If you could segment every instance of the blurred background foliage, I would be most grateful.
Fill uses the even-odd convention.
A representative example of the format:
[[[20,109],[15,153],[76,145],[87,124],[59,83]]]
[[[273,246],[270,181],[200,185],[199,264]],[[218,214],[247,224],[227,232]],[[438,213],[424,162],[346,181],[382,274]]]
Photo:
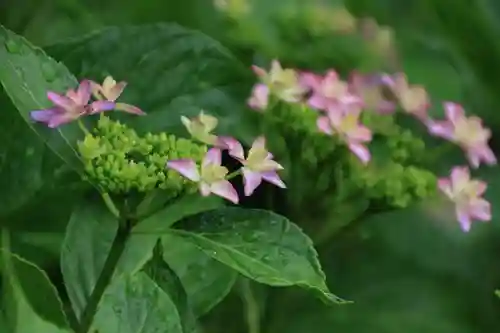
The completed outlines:
[[[367,72],[375,70],[404,70],[412,83],[425,85],[435,102],[432,115],[441,115],[440,100],[453,100],[463,103],[468,110],[482,117],[494,132],[493,149],[499,154],[500,102],[500,2],[491,0],[308,0],[216,0],[215,5],[208,0],[107,0],[1,0],[0,5],[0,23],[42,47],[79,77],[101,78],[109,73],[134,85],[126,97],[151,113],[154,120],[136,124],[140,131],[175,130],[178,114],[195,115],[202,106],[222,116],[223,130],[230,131],[245,109],[244,101],[254,80],[248,66],[254,63],[266,66],[271,58],[278,58],[288,66],[320,70],[333,67],[345,75],[354,69]],[[491,183],[488,195],[493,205],[494,220],[491,224],[477,225],[470,234],[462,234],[454,221],[453,211],[433,202],[360,218],[337,234],[334,239],[320,246],[320,254],[332,291],[356,302],[351,305],[329,309],[296,289],[256,290],[263,320],[263,332],[321,333],[326,332],[365,333],[427,332],[446,333],[489,332],[500,328],[500,300],[493,293],[500,285],[500,174],[497,167],[476,174]],[[82,197],[71,185],[74,174],[66,170],[29,130],[8,119],[5,111],[1,117],[0,180],[4,181],[13,168],[24,174],[16,183],[2,182],[0,218],[14,230],[13,246],[19,253],[43,266],[58,280],[56,256],[72,205]],[[203,319],[207,332],[246,332],[241,302],[235,291]],[[165,26],[166,21],[197,30],[196,45],[178,37],[183,34]],[[458,159],[452,151],[443,156],[437,169],[445,170]],[[239,126],[236,130],[239,137],[247,141],[254,135],[252,129]],[[377,37],[373,25],[372,17],[385,32]],[[2,93],[0,100],[3,109],[8,109],[12,106]],[[390,49],[383,47],[388,35],[394,42]],[[98,35],[82,36],[105,27]],[[22,168],[11,164],[8,160],[18,160]],[[130,25],[155,24],[140,29]],[[106,28],[127,25],[126,29]],[[15,192],[22,185],[23,193]],[[23,140],[11,140],[21,135]]]

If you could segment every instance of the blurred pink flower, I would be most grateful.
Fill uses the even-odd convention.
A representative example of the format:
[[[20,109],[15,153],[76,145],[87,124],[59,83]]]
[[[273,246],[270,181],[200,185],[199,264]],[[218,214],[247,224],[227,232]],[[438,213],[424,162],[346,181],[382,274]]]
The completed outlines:
[[[408,113],[425,122],[428,117],[427,112],[430,106],[430,99],[424,87],[419,85],[410,85],[407,80],[407,76],[403,73],[398,73],[392,76],[388,75],[384,75],[382,79],[385,84],[389,87],[397,98],[403,110]]]
[[[238,141],[233,138],[227,137],[220,138],[221,145],[224,145],[230,155],[239,161],[243,165],[242,170],[244,185],[244,192],[246,196],[250,196],[261,183],[264,180],[281,188],[286,188],[286,186],[277,173],[278,170],[282,170],[283,168],[280,164],[273,160],[273,156],[266,148],[266,142],[265,137],[261,136],[254,141],[246,159],[245,160],[243,147]]]
[[[477,180],[471,180],[470,175],[470,170],[466,167],[454,167],[451,172],[450,178],[440,178],[438,181],[438,187],[447,197],[455,203],[456,207],[456,215],[461,227],[465,232],[469,231],[474,220],[481,221],[491,221],[491,210],[490,203],[481,197],[487,189],[487,183]]]
[[[348,83],[341,80],[336,72],[332,70],[329,70],[324,77],[309,73],[303,73],[300,82],[311,90],[312,94],[308,101],[309,106],[316,109],[326,111],[333,111],[344,105],[351,105],[362,106],[363,102],[361,98],[350,91]]]
[[[329,111],[326,116],[319,117],[317,121],[317,125],[320,131],[329,135],[338,135],[347,145],[352,152],[364,163],[368,163],[371,158],[371,155],[365,143],[372,141],[372,133],[370,129],[364,126],[359,123],[359,117],[361,113],[361,109],[357,108],[352,110],[345,110]]]
[[[397,105],[395,101],[391,100],[384,94],[385,90],[383,89],[388,89],[381,75],[363,75],[354,71],[350,76],[349,81],[349,85],[354,93],[362,98],[365,108],[376,112],[380,114],[392,114],[396,109]]]
[[[102,85],[101,85],[91,80],[92,93],[97,100],[105,100],[109,101],[114,102],[119,98],[125,88],[127,83],[123,81],[117,83],[111,76],[107,76],[104,80]],[[140,115],[146,115],[143,111],[137,107],[129,104],[123,103],[116,103],[115,110],[122,111],[133,114]]]
[[[221,150],[217,148],[212,148],[208,150],[200,167],[191,159],[184,159],[168,161],[166,167],[175,170],[185,177],[195,182],[199,183],[199,189],[202,196],[207,196],[212,193],[228,200],[236,204],[239,202],[238,194],[230,182],[226,180],[226,176],[228,173],[228,169],[221,165]]]
[[[498,162],[493,152],[487,144],[491,136],[491,131],[482,125],[482,120],[474,116],[466,117],[465,112],[462,106],[456,103],[448,102],[444,102],[444,107],[447,121],[439,121],[429,120],[427,125],[431,134],[447,139],[457,144],[463,148],[472,167],[477,168],[483,162],[489,165],[493,165]]]
[[[91,82],[88,80],[83,80],[79,85],[76,91],[70,88],[65,95],[60,95],[54,92],[50,91],[47,94],[48,99],[56,105],[54,107],[42,110],[31,111],[30,116],[34,121],[45,123],[51,128],[55,128],[61,125],[68,123],[85,115],[90,115],[105,111],[113,110],[117,105],[111,101],[96,101],[89,104],[91,93]]]

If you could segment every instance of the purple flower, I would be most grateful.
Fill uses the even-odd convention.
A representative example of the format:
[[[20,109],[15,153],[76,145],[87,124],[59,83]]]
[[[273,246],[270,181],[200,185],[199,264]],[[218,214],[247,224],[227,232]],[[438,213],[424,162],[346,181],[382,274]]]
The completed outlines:
[[[491,131],[483,127],[481,119],[477,117],[466,117],[465,112],[462,106],[456,103],[449,102],[445,102],[444,107],[447,119],[446,121],[437,121],[429,120],[427,124],[430,133],[451,141],[457,144],[463,148],[471,165],[475,168],[479,167],[480,163],[483,162],[489,165],[493,165],[498,162],[493,152],[488,145],[488,141],[491,136]]]
[[[438,187],[449,199],[455,203],[456,207],[456,215],[461,227],[465,232],[469,231],[474,220],[487,222],[491,220],[491,210],[490,203],[481,197],[487,189],[487,183],[477,180],[471,180],[470,175],[470,170],[466,167],[454,167],[449,178],[440,178],[438,181]]]
[[[270,91],[269,89],[265,84],[259,83],[254,86],[252,90],[251,96],[248,100],[248,104],[252,109],[259,110],[263,110],[267,108],[269,101],[269,95]]]
[[[119,98],[125,88],[127,84],[125,81],[122,81],[117,83],[111,76],[107,76],[104,80],[102,85],[92,81],[91,82],[92,93],[97,100],[104,100],[114,102]],[[119,111],[123,111],[129,113],[137,115],[145,115],[146,113],[137,107],[129,104],[123,103],[116,103],[115,110]]]
[[[204,158],[200,167],[191,159],[172,160],[167,162],[167,167],[175,170],[188,179],[198,183],[200,192],[202,196],[207,196],[212,193],[237,204],[239,200],[237,192],[232,185],[226,178],[228,171],[227,167],[221,166],[221,150],[216,148],[209,149]]]
[[[54,107],[42,110],[36,110],[31,112],[30,115],[33,120],[39,122],[46,123],[49,128],[55,128],[59,126],[70,122],[77,119],[82,116],[87,115],[94,114],[105,111],[113,110],[115,107],[115,103],[108,101],[98,101],[89,103],[91,92],[91,83],[87,79],[81,82],[76,91],[72,89],[68,90],[65,96],[50,91],[46,94],[49,100],[54,103]]]
[[[346,143],[351,151],[364,163],[368,163],[371,158],[371,155],[365,143],[370,142],[372,138],[372,134],[370,129],[364,126],[359,123],[359,117],[362,111],[358,108],[349,110],[345,108],[343,110],[339,110],[327,112],[327,116],[319,117],[317,121],[317,125],[320,131],[329,135],[339,135],[342,140]]]
[[[219,138],[220,145],[227,149],[229,154],[240,162],[243,166],[241,170],[243,175],[244,187],[244,192],[245,196],[250,196],[261,183],[264,180],[281,188],[286,188],[286,186],[277,173],[278,170],[282,170],[283,168],[280,164],[273,160],[273,156],[266,148],[266,140],[262,135],[254,141],[246,159],[245,160],[243,147],[238,141],[233,138],[227,137],[223,137]]]

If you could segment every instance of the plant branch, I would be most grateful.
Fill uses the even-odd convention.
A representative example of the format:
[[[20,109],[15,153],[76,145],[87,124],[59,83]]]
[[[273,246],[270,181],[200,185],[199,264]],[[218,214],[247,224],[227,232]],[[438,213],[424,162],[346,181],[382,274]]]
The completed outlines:
[[[101,299],[106,289],[110,283],[115,270],[121,256],[124,251],[126,243],[130,235],[132,222],[127,220],[126,223],[120,223],[117,233],[114,239],[109,253],[104,264],[102,271],[98,279],[85,309],[81,317],[80,324],[76,333],[88,333],[92,325],[94,317]]]
[[[245,312],[248,330],[248,333],[260,333],[260,312],[259,305],[257,301],[254,296],[251,286],[251,281],[246,278],[242,278],[240,283],[241,287],[241,295],[243,302],[245,306]]]

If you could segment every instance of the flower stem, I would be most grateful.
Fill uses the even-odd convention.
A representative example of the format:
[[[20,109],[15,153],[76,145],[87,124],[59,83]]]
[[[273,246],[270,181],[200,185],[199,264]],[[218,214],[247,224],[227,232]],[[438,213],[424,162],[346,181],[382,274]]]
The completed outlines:
[[[116,217],[120,217],[120,213],[119,211],[113,202],[110,196],[107,192],[103,192],[102,191],[101,196],[106,206],[112,214]]]
[[[233,173],[228,174],[225,178],[227,180],[229,180],[241,174],[242,174],[242,170],[241,168],[237,170],[232,172]]]
[[[81,120],[80,119],[77,121],[78,125],[82,131],[85,135],[89,135],[90,133]]]
[[[241,296],[245,306],[245,312],[248,330],[248,333],[260,333],[260,311],[259,306],[251,287],[251,281],[245,277],[240,279],[241,292]]]
[[[130,234],[132,224],[131,221],[125,221],[125,223],[120,223],[116,234],[100,275],[93,290],[89,300],[82,314],[78,328],[75,333],[88,333],[91,328],[99,304],[106,289],[110,283],[116,267],[123,252],[124,252],[126,243]]]

